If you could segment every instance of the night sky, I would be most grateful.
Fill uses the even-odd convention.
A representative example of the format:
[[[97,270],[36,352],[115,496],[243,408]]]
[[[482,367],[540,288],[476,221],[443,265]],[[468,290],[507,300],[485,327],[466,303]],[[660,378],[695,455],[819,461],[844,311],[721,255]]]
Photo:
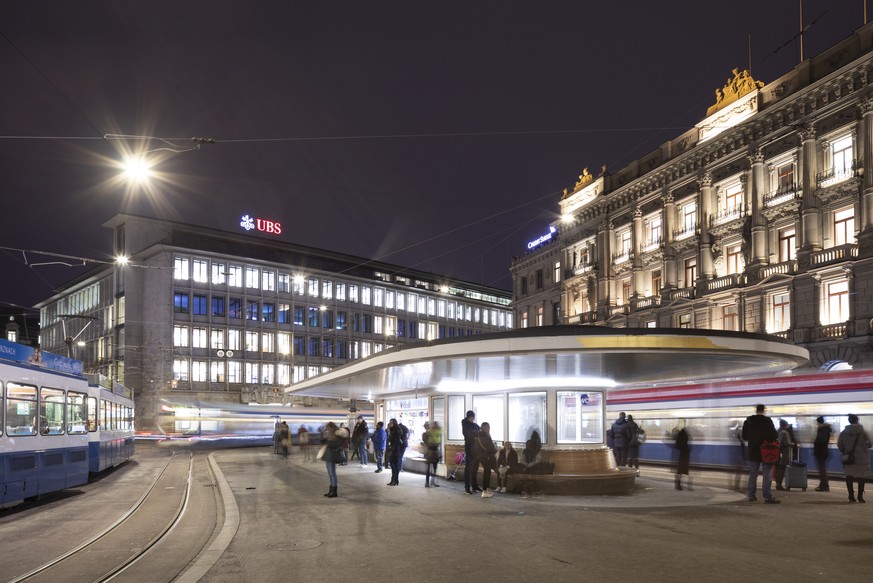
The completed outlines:
[[[0,184],[4,214],[0,246],[102,260],[111,259],[111,232],[99,225],[118,212],[130,212],[236,232],[243,213],[282,223],[282,240],[373,258],[509,290],[509,263],[556,218],[561,189],[572,185],[585,166],[597,175],[603,163],[614,172],[701,121],[734,67],[748,68],[751,31],[753,77],[769,83],[798,62],[798,0],[568,2],[307,2],[187,0],[124,2],[14,0],[0,3]],[[49,297],[56,287],[84,272],[82,267],[29,265],[70,259],[0,249],[0,306],[30,306]],[[863,25],[863,0],[805,0],[804,22],[819,19],[805,32],[804,55],[813,57]],[[124,151],[151,150],[168,145],[156,140],[103,140],[104,133],[166,137],[185,149],[196,135],[218,141],[186,153],[152,152],[159,160],[151,187],[131,189],[119,181],[114,163]]]

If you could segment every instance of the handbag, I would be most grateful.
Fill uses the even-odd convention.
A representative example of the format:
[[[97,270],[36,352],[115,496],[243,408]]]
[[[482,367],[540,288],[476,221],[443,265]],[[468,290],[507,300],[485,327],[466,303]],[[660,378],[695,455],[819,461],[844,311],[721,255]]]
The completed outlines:
[[[860,435],[856,435],[856,437],[851,448],[846,452],[842,453],[841,458],[841,462],[845,465],[851,465],[855,463],[854,456],[854,452]]]
[[[778,462],[780,449],[778,442],[772,441],[763,441],[760,447],[761,461],[766,464],[774,464]]]
[[[316,459],[319,460],[323,460],[325,453],[326,453],[327,445],[322,445],[317,454],[316,455]]]
[[[338,456],[337,463],[347,463],[347,457],[346,450],[345,450],[341,448],[339,449],[338,450]]]

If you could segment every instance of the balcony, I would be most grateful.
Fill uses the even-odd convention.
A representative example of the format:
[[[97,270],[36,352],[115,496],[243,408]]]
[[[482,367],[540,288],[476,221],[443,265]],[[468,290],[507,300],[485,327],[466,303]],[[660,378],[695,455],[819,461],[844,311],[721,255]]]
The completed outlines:
[[[740,286],[745,283],[745,278],[744,274],[738,273],[730,274],[706,282],[706,291],[717,291]]]
[[[597,319],[597,315],[595,311],[582,312],[584,313],[579,314],[579,324],[591,324],[595,323]]]
[[[620,315],[627,315],[629,312],[629,304],[620,304],[622,305],[610,306],[609,309],[609,316]]]
[[[759,278],[762,279],[778,274],[789,275],[795,274],[797,270],[797,260],[790,260],[777,264],[768,266],[761,269],[759,273]]]
[[[595,264],[584,263],[580,263],[573,271],[573,275],[583,275],[591,271],[595,268]]]
[[[817,188],[826,188],[833,185],[847,180],[860,175],[863,168],[863,160],[857,158],[850,165],[835,167],[823,172],[816,174],[816,182]]]
[[[657,237],[657,238],[645,243],[641,247],[641,252],[646,253],[658,250],[661,247],[662,241],[661,237]]]
[[[810,255],[810,264],[818,267],[838,262],[856,259],[858,256],[858,244],[845,244],[843,245],[815,252]]]
[[[795,182],[778,188],[777,190],[765,196],[763,202],[765,208],[771,208],[782,204],[789,201],[801,198],[802,193],[798,188],[798,186]]]
[[[658,307],[660,298],[657,296],[653,296],[651,297],[639,298],[631,299],[631,309],[634,311],[653,308]]]
[[[678,229],[674,229],[673,234],[674,241],[678,241],[692,237],[696,234],[698,225],[696,223],[692,224],[688,224]]]
[[[848,325],[847,321],[843,323],[824,325],[817,329],[818,334],[817,334],[820,339],[841,339],[847,337]]]
[[[690,299],[694,298],[694,291],[695,291],[693,287],[687,287],[668,291],[664,295],[665,300],[685,299]]]
[[[711,226],[719,225],[730,222],[743,217],[746,213],[746,208],[744,204],[740,204],[732,207],[719,209],[718,213],[710,218]]]
[[[621,252],[613,253],[612,258],[614,265],[619,265],[631,260],[633,257],[633,253],[626,251]]]

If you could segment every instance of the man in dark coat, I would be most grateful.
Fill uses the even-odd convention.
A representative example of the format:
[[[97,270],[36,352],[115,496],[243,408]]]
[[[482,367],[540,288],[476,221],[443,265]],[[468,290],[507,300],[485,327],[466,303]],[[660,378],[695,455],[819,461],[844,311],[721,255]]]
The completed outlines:
[[[759,404],[756,408],[756,414],[746,418],[742,431],[742,437],[748,444],[748,454],[750,471],[748,482],[748,498],[750,502],[756,501],[757,479],[758,471],[762,468],[762,491],[764,502],[773,504],[781,502],[771,495],[771,479],[773,464],[769,463],[763,463],[761,453],[761,446],[764,441],[775,441],[778,435],[774,425],[772,419],[764,415],[766,406]]]
[[[830,424],[826,423],[824,417],[820,416],[816,419],[817,423],[817,431],[813,446],[813,452],[816,459],[819,475],[819,486],[814,489],[817,491],[829,491],[829,482],[827,470],[827,464],[829,453],[829,447],[832,431]]]
[[[626,466],[627,461],[628,446],[630,441],[629,426],[626,419],[626,413],[620,412],[617,420],[613,423],[611,428],[612,434],[613,448],[616,464],[620,467]]]
[[[368,455],[366,446],[369,435],[369,428],[363,416],[359,415],[357,418],[352,434],[352,442],[359,457],[361,467],[367,467],[368,461]]]
[[[480,431],[480,427],[475,421],[475,411],[469,410],[461,423],[465,444],[465,468],[464,472],[465,486],[465,494],[471,494],[482,491],[477,484],[477,472],[473,473],[476,439]]]

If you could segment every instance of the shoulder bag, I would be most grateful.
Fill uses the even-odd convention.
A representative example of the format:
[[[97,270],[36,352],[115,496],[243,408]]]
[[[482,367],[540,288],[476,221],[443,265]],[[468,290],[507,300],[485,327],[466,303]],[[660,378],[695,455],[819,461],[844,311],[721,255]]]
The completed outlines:
[[[856,436],[852,446],[847,452],[842,453],[841,458],[841,462],[845,465],[851,465],[855,463],[854,456],[854,451],[858,441],[860,434],[856,435]]]

